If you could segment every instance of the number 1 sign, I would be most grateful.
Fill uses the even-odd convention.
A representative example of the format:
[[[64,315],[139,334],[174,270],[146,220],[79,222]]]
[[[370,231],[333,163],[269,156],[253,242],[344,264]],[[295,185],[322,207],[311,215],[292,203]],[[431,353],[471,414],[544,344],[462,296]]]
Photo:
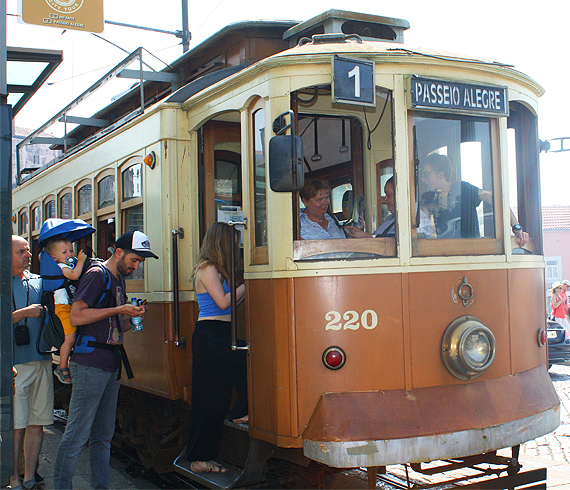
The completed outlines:
[[[333,96],[333,103],[337,102],[368,106],[375,106],[374,66],[374,62],[368,61],[348,59],[335,55],[333,59],[333,88],[332,92]]]

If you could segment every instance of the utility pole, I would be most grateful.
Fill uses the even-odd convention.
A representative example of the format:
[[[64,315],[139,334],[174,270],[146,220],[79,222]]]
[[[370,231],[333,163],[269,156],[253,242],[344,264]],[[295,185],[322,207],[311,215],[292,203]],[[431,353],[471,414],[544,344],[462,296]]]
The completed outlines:
[[[6,0],[0,0],[0,367],[0,434],[0,486],[6,487],[13,472],[13,384],[12,373],[13,359],[12,318],[11,314],[12,296],[11,284],[12,270],[11,262],[12,252],[11,236],[12,232],[11,218],[12,212],[11,186],[12,154],[11,148],[12,132],[12,108],[7,102],[8,95],[7,82],[6,10]]]

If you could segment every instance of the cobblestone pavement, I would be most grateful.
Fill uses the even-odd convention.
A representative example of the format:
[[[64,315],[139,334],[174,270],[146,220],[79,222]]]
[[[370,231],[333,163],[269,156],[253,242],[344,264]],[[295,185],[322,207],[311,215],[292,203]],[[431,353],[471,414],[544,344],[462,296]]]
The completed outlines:
[[[521,446],[521,460],[526,456],[539,457],[545,459],[550,459],[563,463],[570,464],[570,366],[562,365],[553,365],[549,372],[561,403],[561,425],[553,432],[544,436],[528,442]]]

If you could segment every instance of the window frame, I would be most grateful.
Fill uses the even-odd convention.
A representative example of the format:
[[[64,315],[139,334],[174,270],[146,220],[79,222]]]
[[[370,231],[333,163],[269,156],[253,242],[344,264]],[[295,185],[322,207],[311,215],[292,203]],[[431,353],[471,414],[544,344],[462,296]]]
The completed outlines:
[[[412,257],[426,257],[472,255],[499,255],[504,253],[503,219],[500,156],[499,119],[491,117],[484,117],[489,121],[491,150],[490,154],[493,188],[494,238],[449,238],[445,239],[417,238],[417,230],[414,226],[416,214],[416,191],[415,170],[414,126],[413,119],[415,114],[424,114],[429,117],[440,118],[448,116],[472,117],[478,119],[476,115],[435,112],[421,110],[409,110],[407,115],[408,121],[408,140],[410,195],[410,206],[411,214],[410,218],[412,249]]]
[[[137,156],[129,158],[119,166],[117,173],[119,177],[119,184],[115,186],[116,191],[115,200],[118,204],[121,221],[120,226],[121,234],[127,231],[126,226],[127,222],[125,218],[127,211],[136,207],[141,206],[143,215],[143,229],[138,231],[145,232],[144,198],[145,192],[145,171],[146,165],[144,165],[143,157]],[[124,173],[134,166],[141,164],[141,196],[130,198],[125,200],[124,193],[124,187],[123,182]],[[126,278],[126,287],[128,292],[140,292],[144,291],[144,284],[147,271],[143,269],[143,278],[139,279],[134,279]],[[117,202],[117,195],[119,197]],[[115,181],[117,182],[117,177]]]
[[[94,194],[94,187],[92,179],[85,179],[76,184],[75,189],[75,204],[76,202],[75,210],[77,217],[86,221],[92,219],[93,214]],[[92,186],[91,187],[90,194],[90,211],[80,214],[80,191],[88,185]]]
[[[267,163],[268,155],[267,145],[268,127],[267,121],[268,111],[265,102],[262,98],[258,98],[250,104],[248,112],[248,133],[249,137],[247,142],[249,150],[249,183],[250,205],[252,218],[252,222],[248,229],[251,247],[251,255],[250,259],[252,265],[265,265],[269,263],[269,256],[268,252],[269,238],[268,201],[269,194],[268,177],[268,167]],[[256,168],[255,151],[254,118],[256,113],[263,109],[265,131],[262,143],[264,154],[265,178],[265,214],[266,218],[265,223],[266,228],[267,244],[263,245],[258,245],[256,241],[256,229],[255,225],[256,213],[255,187],[256,183],[256,177],[255,172]]]
[[[73,219],[75,215],[73,191],[71,187],[66,187],[58,192],[57,205],[57,216],[62,219]],[[70,208],[69,210],[70,216],[66,218],[62,216],[62,211],[63,207],[62,204],[62,199],[69,194],[70,202]]]

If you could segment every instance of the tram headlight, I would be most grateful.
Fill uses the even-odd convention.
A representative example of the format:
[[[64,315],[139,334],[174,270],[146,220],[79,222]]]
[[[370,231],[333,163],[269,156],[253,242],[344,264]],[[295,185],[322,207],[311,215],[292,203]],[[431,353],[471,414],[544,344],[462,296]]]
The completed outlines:
[[[470,380],[479,376],[490,367],[494,359],[496,351],[496,341],[492,331],[477,318],[468,316],[464,316],[453,321],[445,331],[442,342],[442,358],[447,368],[453,376],[463,380]]]

